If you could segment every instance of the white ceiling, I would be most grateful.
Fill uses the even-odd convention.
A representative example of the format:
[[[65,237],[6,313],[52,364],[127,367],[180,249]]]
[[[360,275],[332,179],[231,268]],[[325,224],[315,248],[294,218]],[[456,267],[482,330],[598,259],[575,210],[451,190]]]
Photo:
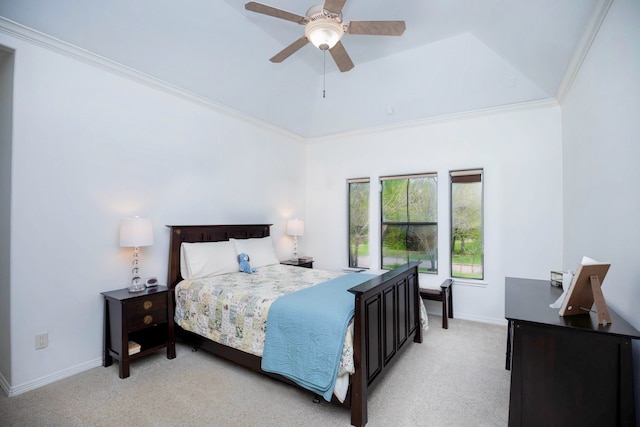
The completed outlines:
[[[345,35],[342,42],[356,66],[350,72],[339,73],[330,55],[326,54],[326,75],[324,53],[309,44],[279,65],[271,63],[268,59],[303,35],[304,27],[288,21],[246,11],[242,0],[0,0],[0,15],[11,20],[87,50],[257,119],[307,138],[396,124],[444,115],[556,97],[575,54],[580,54],[594,28],[594,21],[611,1],[603,0],[348,0],[343,10],[343,20],[405,20],[407,29],[401,37]],[[267,0],[262,3],[301,15],[314,3],[292,0]]]

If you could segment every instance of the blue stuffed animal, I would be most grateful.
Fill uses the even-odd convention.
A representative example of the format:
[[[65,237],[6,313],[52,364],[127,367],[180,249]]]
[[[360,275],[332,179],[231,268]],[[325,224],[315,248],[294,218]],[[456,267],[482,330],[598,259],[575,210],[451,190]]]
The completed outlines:
[[[238,255],[239,266],[240,270],[246,273],[251,274],[256,272],[258,270],[250,268],[250,262],[249,264],[250,259],[248,255],[246,253],[242,253]]]

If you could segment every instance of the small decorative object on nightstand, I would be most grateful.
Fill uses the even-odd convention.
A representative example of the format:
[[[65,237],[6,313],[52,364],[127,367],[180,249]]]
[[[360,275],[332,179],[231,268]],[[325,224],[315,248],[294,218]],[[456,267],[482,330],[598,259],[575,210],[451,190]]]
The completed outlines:
[[[311,257],[299,257],[296,259],[292,259],[279,262],[282,264],[307,268],[313,268],[313,258]]]
[[[130,375],[129,364],[133,360],[166,347],[168,360],[176,357],[175,344],[169,341],[169,324],[171,320],[169,294],[166,286],[156,286],[137,293],[131,293],[127,288],[101,293],[104,297],[104,329],[103,366],[107,367],[112,365],[114,357],[119,361],[119,378],[126,378]]]

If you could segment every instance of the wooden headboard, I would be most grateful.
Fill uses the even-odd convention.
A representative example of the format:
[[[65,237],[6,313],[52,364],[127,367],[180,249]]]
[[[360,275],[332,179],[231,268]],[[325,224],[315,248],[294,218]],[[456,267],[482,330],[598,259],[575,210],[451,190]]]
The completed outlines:
[[[183,242],[205,242],[226,241],[232,238],[242,239],[245,238],[259,238],[269,236],[271,224],[240,224],[236,225],[166,225],[171,230],[168,269],[167,287],[171,290],[182,280],[180,272],[180,247]]]

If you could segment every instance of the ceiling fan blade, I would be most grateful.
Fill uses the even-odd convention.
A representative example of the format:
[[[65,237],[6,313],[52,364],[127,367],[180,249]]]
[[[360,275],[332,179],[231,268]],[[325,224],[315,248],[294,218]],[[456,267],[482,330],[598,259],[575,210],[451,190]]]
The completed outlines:
[[[328,11],[336,14],[340,14],[346,2],[346,0],[325,0],[323,8]]]
[[[251,11],[282,19],[297,23],[303,25],[306,18],[302,16],[269,6],[255,2],[249,2],[245,4],[245,9]]]
[[[274,63],[279,63],[283,61],[296,52],[308,43],[308,39],[304,36],[303,36],[288,46],[269,60]]]
[[[340,40],[334,47],[329,50],[336,64],[341,72],[345,72],[351,70],[354,66],[354,65],[346,50]]]
[[[348,25],[348,29],[346,32],[350,34],[373,35],[398,36],[402,35],[406,28],[406,25],[404,21],[351,21]]]

